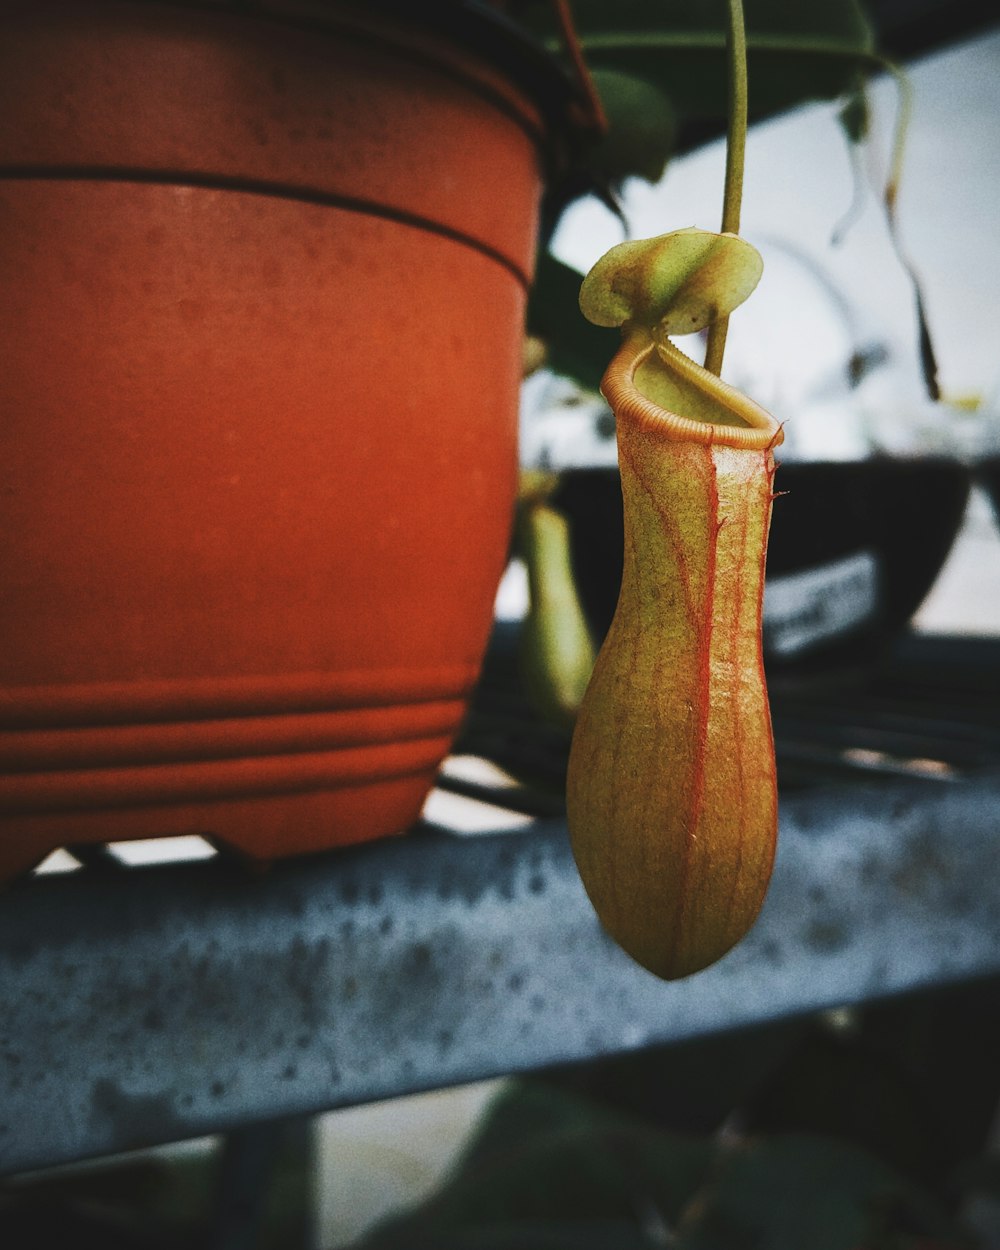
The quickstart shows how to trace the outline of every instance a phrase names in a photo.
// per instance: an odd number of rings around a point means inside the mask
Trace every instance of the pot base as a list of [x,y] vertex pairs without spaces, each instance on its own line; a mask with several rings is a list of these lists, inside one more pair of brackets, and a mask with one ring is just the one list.
[[412,824],[459,727],[476,671],[472,665],[425,669],[289,674],[271,677],[129,682],[8,689],[0,736],[0,882],[32,866],[58,847],[193,834],[228,845],[253,859],[266,860],[399,833]]
[[436,772],[436,764],[413,775],[298,794],[286,794],[111,811],[91,811],[5,818],[0,845],[0,884],[34,868],[52,851],[67,846],[195,835],[236,852],[253,861],[264,863],[291,855],[306,854],[405,832],[417,819]]

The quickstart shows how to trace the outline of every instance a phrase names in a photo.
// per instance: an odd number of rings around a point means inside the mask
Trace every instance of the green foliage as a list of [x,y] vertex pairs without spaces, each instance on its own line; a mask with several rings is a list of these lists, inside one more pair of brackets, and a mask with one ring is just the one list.
[[[723,50],[726,25],[725,0],[574,0],[573,15],[588,64],[595,70],[625,73],[647,81],[668,98],[680,123],[725,118],[727,95]],[[749,62],[751,121],[812,99],[838,97],[853,86],[859,64],[872,49],[872,31],[857,0],[828,0],[816,5],[799,0],[744,0]],[[514,15],[554,46],[560,43],[548,0],[524,0],[513,6]]]
[[537,496],[522,500],[517,523],[518,546],[527,568],[530,594],[529,610],[520,634],[520,656],[525,689],[537,713],[554,725],[571,728],[587,687],[595,660],[595,650],[575,588],[571,565],[569,527],[566,517],[545,499],[557,480],[553,475],[552,484]]
[[943,1211],[894,1168],[857,1144],[817,1134],[789,1133],[728,1144],[714,1137],[669,1132],[612,1108],[532,1079],[510,1084],[496,1102],[448,1181],[427,1204],[386,1224],[364,1243],[365,1250],[456,1249],[474,1250],[628,1250],[657,1244],[680,1250],[913,1250],[918,1244],[956,1247],[955,1228]]
[[[714,1150],[709,1143],[666,1134],[628,1116],[532,1081],[513,1084],[497,1101],[452,1177],[425,1207],[385,1227],[370,1243],[371,1250],[389,1250],[417,1245],[480,1244],[468,1235],[492,1228],[496,1246],[559,1245],[562,1241],[538,1241],[544,1228],[559,1237],[574,1224],[579,1246],[641,1246],[641,1212],[647,1208],[671,1223],[680,1216],[685,1201],[706,1175]],[[602,1239],[589,1241],[580,1235],[587,1228]],[[461,1232],[452,1244],[445,1237]],[[525,1237],[526,1230],[535,1230],[531,1240]]]
[[[726,0],[573,0],[574,23],[610,124],[606,138],[593,149],[579,185],[596,190],[610,206],[629,176],[657,182],[673,154],[723,133],[728,99],[725,53]],[[753,122],[811,100],[849,97],[842,123],[854,139],[864,133],[863,96],[858,88],[871,59],[873,34],[857,0],[829,0],[813,5],[799,0],[745,0],[749,86],[749,120]],[[546,257],[539,265],[529,311],[529,328],[548,342],[550,367],[595,390],[607,351],[582,323],[569,287],[582,279],[574,271]],[[564,49],[550,0],[512,0],[511,15],[557,52]]]
[[605,331],[586,320],[579,311],[579,296],[583,274],[555,258],[551,253],[543,253],[539,258],[534,283],[529,296],[527,327],[529,332],[544,340],[548,346],[547,364],[555,372],[572,378],[585,388],[597,392],[610,352],[609,347],[614,341]]
[[677,142],[677,126],[673,103],[665,90],[646,79],[620,70],[595,68],[593,78],[603,105],[608,124],[608,133],[590,155],[590,167],[598,182],[617,193],[627,177],[636,176],[655,184],[663,175]]
[[680,1243],[685,1250],[733,1250],[737,1247],[765,1247],[769,1250],[846,1250],[869,1245],[904,1198],[908,1187],[892,1169],[856,1146],[826,1138],[789,1135],[750,1143],[723,1155],[711,1183],[703,1193],[697,1215]]

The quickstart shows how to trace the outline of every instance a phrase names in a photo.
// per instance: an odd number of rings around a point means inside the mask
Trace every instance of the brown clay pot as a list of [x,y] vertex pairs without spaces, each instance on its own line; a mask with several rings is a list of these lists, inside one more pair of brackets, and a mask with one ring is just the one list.
[[531,94],[477,54],[407,27],[322,4],[278,3],[252,17],[213,8],[141,3],[0,3],[0,272],[5,312],[0,414],[0,880],[63,844],[197,833],[266,859],[397,833],[412,823],[456,732],[487,641],[496,586],[504,565],[515,484],[520,328],[534,251],[546,123]]

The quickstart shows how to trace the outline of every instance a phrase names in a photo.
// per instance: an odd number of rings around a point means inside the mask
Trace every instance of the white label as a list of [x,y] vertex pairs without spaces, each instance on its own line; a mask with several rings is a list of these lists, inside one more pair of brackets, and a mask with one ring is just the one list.
[[776,656],[791,656],[831,638],[848,633],[869,621],[876,611],[878,600],[878,562],[873,552],[864,551],[798,573],[766,578],[763,607],[763,632],[765,649]]

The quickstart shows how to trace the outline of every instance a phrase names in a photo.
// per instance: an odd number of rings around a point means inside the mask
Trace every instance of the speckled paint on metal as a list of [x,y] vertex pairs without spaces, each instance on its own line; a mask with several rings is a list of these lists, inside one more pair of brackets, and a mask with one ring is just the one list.
[[431,832],[277,865],[262,877],[225,862],[26,880],[0,895],[0,1170],[5,1173],[229,1129],[270,1118],[308,1113],[701,1035],[1000,971],[1000,918],[995,907],[996,841],[1000,819],[1000,776],[949,784],[907,781],[800,793],[783,799],[777,868],[763,913],[748,938],[714,967],[684,981],[665,985],[632,963],[599,929],[573,866],[564,824],[546,820],[523,832],[462,838]]

